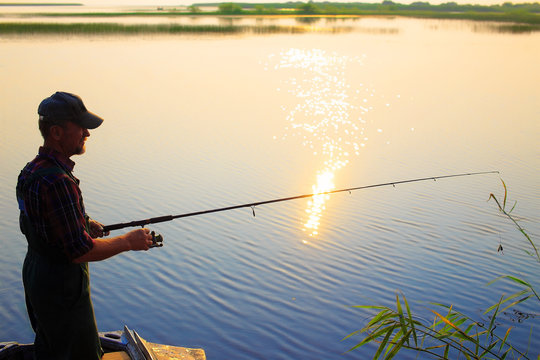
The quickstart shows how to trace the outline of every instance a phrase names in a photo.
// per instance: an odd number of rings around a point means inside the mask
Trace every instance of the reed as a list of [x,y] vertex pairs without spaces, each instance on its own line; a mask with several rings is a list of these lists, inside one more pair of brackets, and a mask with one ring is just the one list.
[[[312,26],[314,22],[319,21],[319,17],[297,18],[298,25],[292,26],[268,25],[195,25],[164,24],[152,25],[147,24],[125,25],[117,23],[38,23],[32,22],[0,23],[0,34],[38,35],[43,34],[77,34],[96,35],[117,34],[132,35],[155,34],[184,34],[188,33],[205,34],[238,34],[242,33],[259,34],[300,34],[309,32],[332,33],[346,33],[354,31],[354,28],[345,26],[327,27]],[[540,25],[514,24],[499,24],[494,23],[485,25],[492,31],[504,33],[528,33],[540,31]]]
[[[395,308],[376,305],[360,305],[354,307],[376,312],[364,327],[346,336],[345,339],[359,335],[363,336],[362,340],[348,351],[353,351],[369,343],[378,343],[379,345],[372,359],[391,359],[403,349],[425,354],[434,359],[504,359],[508,358],[531,359],[540,358],[540,354],[530,353],[529,349],[519,349],[510,344],[509,337],[512,327],[496,331],[497,327],[503,328],[497,321],[497,316],[506,310],[530,299],[536,299],[540,306],[540,296],[529,282],[513,275],[504,275],[491,281],[488,285],[501,280],[507,280],[519,285],[522,289],[511,295],[503,295],[496,303],[485,310],[484,314],[490,314],[490,322],[486,325],[446,305],[435,303],[430,303],[437,310],[429,309],[435,316],[431,322],[414,315],[404,295],[396,295]],[[533,251],[525,251],[540,264],[540,255],[536,246],[532,239],[511,214],[516,205],[507,211],[507,187],[503,180],[504,196],[501,202],[493,193],[489,198],[495,201],[500,212],[511,220],[530,245]],[[499,252],[504,249],[499,245]],[[531,328],[530,338],[534,333]]]
[[[24,23],[0,23],[0,34],[19,34],[23,35],[36,34],[122,34],[130,35],[149,34],[172,34],[195,33],[233,34],[238,33],[270,34],[281,33],[302,33],[314,30],[305,26],[278,26],[274,25],[262,26],[209,25],[189,25],[167,24],[147,25],[149,24],[127,25],[111,23]],[[321,28],[316,31],[336,32],[336,29],[327,29]],[[347,31],[347,28],[340,28],[339,31]]]
[[522,351],[513,346],[509,341],[510,327],[500,335],[495,332],[497,315],[501,312],[502,298],[495,306],[490,323],[486,325],[473,319],[449,306],[434,303],[430,304],[442,310],[430,310],[435,316],[431,323],[413,314],[405,296],[396,295],[396,308],[369,305],[365,306],[361,305],[355,307],[379,312],[360,330],[349,334],[345,339],[360,334],[366,334],[363,340],[348,351],[353,351],[366,344],[373,342],[380,343],[372,359],[391,359],[403,350],[411,350],[425,354],[433,359],[504,359],[508,358],[535,359],[528,357],[528,351]]

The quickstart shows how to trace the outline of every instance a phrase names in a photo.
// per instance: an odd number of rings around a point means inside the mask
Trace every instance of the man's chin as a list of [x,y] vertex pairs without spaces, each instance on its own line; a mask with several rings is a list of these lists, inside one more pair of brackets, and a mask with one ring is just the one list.
[[76,153],[74,154],[78,155],[81,155],[85,153],[86,149],[84,145],[83,146],[76,149]]

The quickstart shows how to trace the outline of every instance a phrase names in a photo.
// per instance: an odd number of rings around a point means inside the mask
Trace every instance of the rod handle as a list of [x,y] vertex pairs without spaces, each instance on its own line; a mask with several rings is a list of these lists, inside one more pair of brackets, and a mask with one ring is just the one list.
[[128,227],[132,227],[143,226],[156,223],[170,221],[174,219],[175,218],[171,215],[165,215],[167,216],[163,216],[146,219],[145,220],[133,221],[125,223],[120,223],[108,225],[103,226],[103,231],[109,231],[116,230]]

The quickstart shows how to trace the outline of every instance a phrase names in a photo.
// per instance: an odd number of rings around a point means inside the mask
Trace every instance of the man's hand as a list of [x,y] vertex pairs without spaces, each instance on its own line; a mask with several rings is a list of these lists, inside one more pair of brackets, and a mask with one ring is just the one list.
[[130,250],[148,250],[152,244],[152,235],[150,234],[150,230],[146,228],[139,229],[133,230],[129,232],[124,235],[126,240],[129,244]]
[[92,238],[97,238],[109,235],[109,231],[105,232],[103,231],[103,227],[104,225],[97,221],[90,219],[89,222],[89,228],[90,232],[89,233]]
[[74,263],[80,263],[94,261],[100,261],[111,257],[122,252],[133,250],[148,250],[152,244],[152,236],[149,229],[145,228],[140,229],[136,229],[122,235],[111,238],[95,239],[93,248],[85,254],[73,260]]

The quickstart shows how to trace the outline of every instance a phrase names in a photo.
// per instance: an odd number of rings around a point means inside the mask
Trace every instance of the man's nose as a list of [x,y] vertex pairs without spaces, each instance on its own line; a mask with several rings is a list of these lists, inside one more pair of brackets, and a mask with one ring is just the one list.
[[85,137],[89,137],[90,135],[90,134],[89,130],[85,128],[83,134]]

